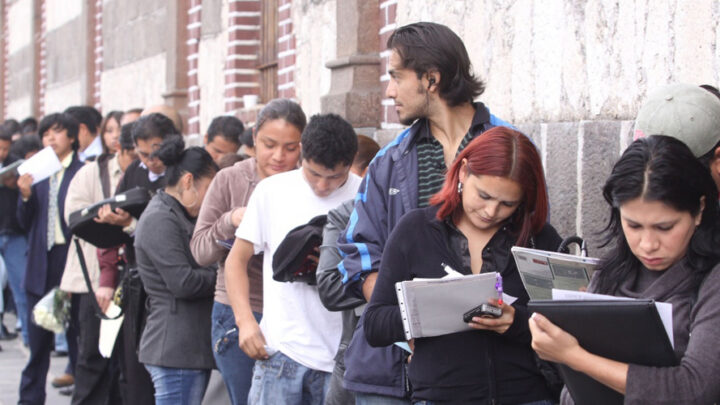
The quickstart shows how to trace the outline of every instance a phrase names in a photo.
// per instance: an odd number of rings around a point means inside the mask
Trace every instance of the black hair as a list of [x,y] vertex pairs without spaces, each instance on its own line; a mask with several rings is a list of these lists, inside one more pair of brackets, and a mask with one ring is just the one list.
[[229,142],[239,145],[241,144],[239,139],[244,130],[244,126],[240,120],[233,116],[218,116],[212,120],[207,130],[207,142],[210,143],[215,137],[219,135]]
[[437,84],[440,97],[446,101],[450,107],[470,102],[484,92],[485,84],[472,73],[472,67],[468,53],[462,41],[454,32],[444,25],[428,22],[420,22],[401,27],[394,31],[387,41],[387,48],[396,51],[400,57],[403,67],[414,70],[419,78],[428,73],[436,71],[440,74],[440,80]]
[[141,114],[143,110],[142,108],[132,108],[124,112],[127,114]]
[[320,164],[329,169],[334,169],[340,163],[346,166],[351,166],[358,148],[357,137],[352,126],[344,119],[336,114],[318,114],[312,116],[301,137],[302,153],[302,158]]
[[242,134],[239,139],[241,144],[249,148],[253,148],[254,146],[253,133],[253,129],[251,128],[246,128],[244,132]]
[[135,143],[139,140],[146,140],[154,138],[158,138],[165,139],[167,136],[180,133],[175,127],[171,119],[164,115],[159,113],[153,113],[148,115],[140,117],[135,123],[132,130],[132,136]]
[[3,129],[3,131],[7,131],[11,136],[15,134],[23,132],[22,131],[22,129],[20,125],[17,120],[11,118],[4,121],[2,125]]
[[188,172],[192,174],[193,178],[197,179],[205,177],[211,177],[218,171],[218,167],[210,155],[204,148],[198,147],[192,147],[184,150],[185,144],[181,135],[173,135],[164,139],[158,150],[151,155],[161,160],[166,167],[165,178],[166,176],[168,186],[175,187],[184,173]]
[[112,119],[116,120],[117,124],[120,125],[124,112],[115,110],[108,113],[105,117],[100,127],[100,133],[99,133],[104,153],[108,153],[108,147],[105,142],[104,135],[105,131],[110,120]]
[[720,243],[720,225],[718,217],[718,197],[715,184],[709,172],[694,156],[684,143],[674,138],[662,135],[654,135],[649,137],[638,139],[627,148],[615,165],[603,189],[603,194],[611,209],[609,221],[604,230],[605,236],[605,246],[613,244],[613,250],[600,262],[598,277],[598,293],[613,294],[621,282],[641,267],[641,262],[633,254],[623,233],[619,209],[621,205],[637,198],[642,198],[646,201],[657,201],[667,205],[678,211],[689,213],[694,216],[701,211],[701,200],[704,196],[704,207],[702,211],[701,222],[691,238],[686,255],[689,264],[696,276],[694,282],[698,283],[711,268],[720,261],[720,250],[716,250]]
[[38,129],[38,122],[33,116],[25,118],[20,124],[22,134],[29,134],[36,133]]
[[24,159],[27,154],[32,151],[38,151],[42,149],[42,144],[41,140],[39,136],[35,134],[28,134],[24,135],[13,143],[10,150],[10,154],[20,158]]
[[122,125],[121,129],[121,133],[119,138],[120,150],[134,150],[135,146],[132,135],[132,130],[134,126],[135,122],[132,122],[127,124]]
[[89,106],[74,106],[67,108],[64,112],[74,117],[80,124],[84,124],[88,129],[91,133],[96,134],[101,123],[103,118],[99,111],[93,107]]
[[38,133],[41,139],[47,132],[47,131],[56,127],[60,129],[66,129],[68,138],[76,140],[72,144],[73,151],[78,150],[78,139],[79,123],[71,114],[63,112],[64,113],[55,113],[47,115],[40,121],[39,126]]
[[292,100],[286,99],[274,99],[264,106],[258,115],[255,126],[255,133],[257,133],[266,122],[274,120],[281,119],[294,126],[301,132],[303,132],[307,123],[307,120],[305,114],[300,106]]
[[2,128],[0,128],[0,140],[5,141],[12,142],[12,134],[6,131]]

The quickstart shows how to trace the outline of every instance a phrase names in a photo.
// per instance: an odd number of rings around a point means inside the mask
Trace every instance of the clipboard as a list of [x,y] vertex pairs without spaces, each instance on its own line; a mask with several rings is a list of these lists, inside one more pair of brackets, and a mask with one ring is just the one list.
[[495,287],[497,272],[492,272],[458,277],[404,281],[396,283],[396,288],[406,339],[437,336],[469,330],[473,330],[462,319],[463,314],[469,310],[499,295]]
[[[528,303],[529,312],[537,312],[547,317],[553,323],[574,336],[585,350],[597,355],[621,362],[658,367],[675,366],[678,362],[660,316],[653,300],[589,300],[567,301],[535,300]],[[623,404],[624,396],[583,373],[578,372],[560,363],[560,372],[569,391],[576,403],[594,405]]]

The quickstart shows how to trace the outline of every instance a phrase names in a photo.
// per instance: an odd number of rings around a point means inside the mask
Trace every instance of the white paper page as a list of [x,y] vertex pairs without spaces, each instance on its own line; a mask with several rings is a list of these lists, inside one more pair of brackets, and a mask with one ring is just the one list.
[[48,146],[21,164],[17,170],[20,176],[28,173],[33,176],[33,185],[43,180],[48,178],[62,169],[61,163],[52,148]]
[[[625,297],[619,297],[608,295],[566,290],[554,289],[552,290],[553,300],[622,300],[629,301],[634,299]],[[674,348],[674,337],[673,326],[672,307],[672,303],[655,302],[655,305],[671,344]]]
[[[116,319],[111,320],[101,319],[100,327],[99,340],[98,346],[100,354],[106,358],[110,358],[118,334],[124,318],[124,315]],[[116,317],[122,310],[113,302],[111,302],[105,313],[109,317]]]

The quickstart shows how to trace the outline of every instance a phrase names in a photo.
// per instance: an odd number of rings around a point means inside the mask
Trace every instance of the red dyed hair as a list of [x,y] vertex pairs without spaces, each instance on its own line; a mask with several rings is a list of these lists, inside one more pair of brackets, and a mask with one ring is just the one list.
[[440,205],[436,217],[441,220],[462,209],[461,197],[457,188],[463,160],[467,160],[468,175],[487,175],[507,178],[519,184],[524,193],[521,203],[512,217],[514,229],[518,234],[517,245],[525,246],[531,236],[540,232],[547,221],[548,199],[541,159],[535,146],[524,134],[509,128],[500,126],[491,129],[476,137],[458,156],[448,171],[442,189],[429,200],[432,205]]

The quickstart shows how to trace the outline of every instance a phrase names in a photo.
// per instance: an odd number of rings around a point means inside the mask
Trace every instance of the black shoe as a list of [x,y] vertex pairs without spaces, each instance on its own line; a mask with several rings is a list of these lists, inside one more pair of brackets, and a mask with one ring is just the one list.
[[74,385],[70,385],[72,386],[65,387],[58,390],[58,392],[60,395],[67,396],[72,396],[73,394],[74,389]]
[[0,329],[0,340],[12,340],[16,338],[17,338],[18,334],[16,333],[10,333],[7,328],[3,324]]

